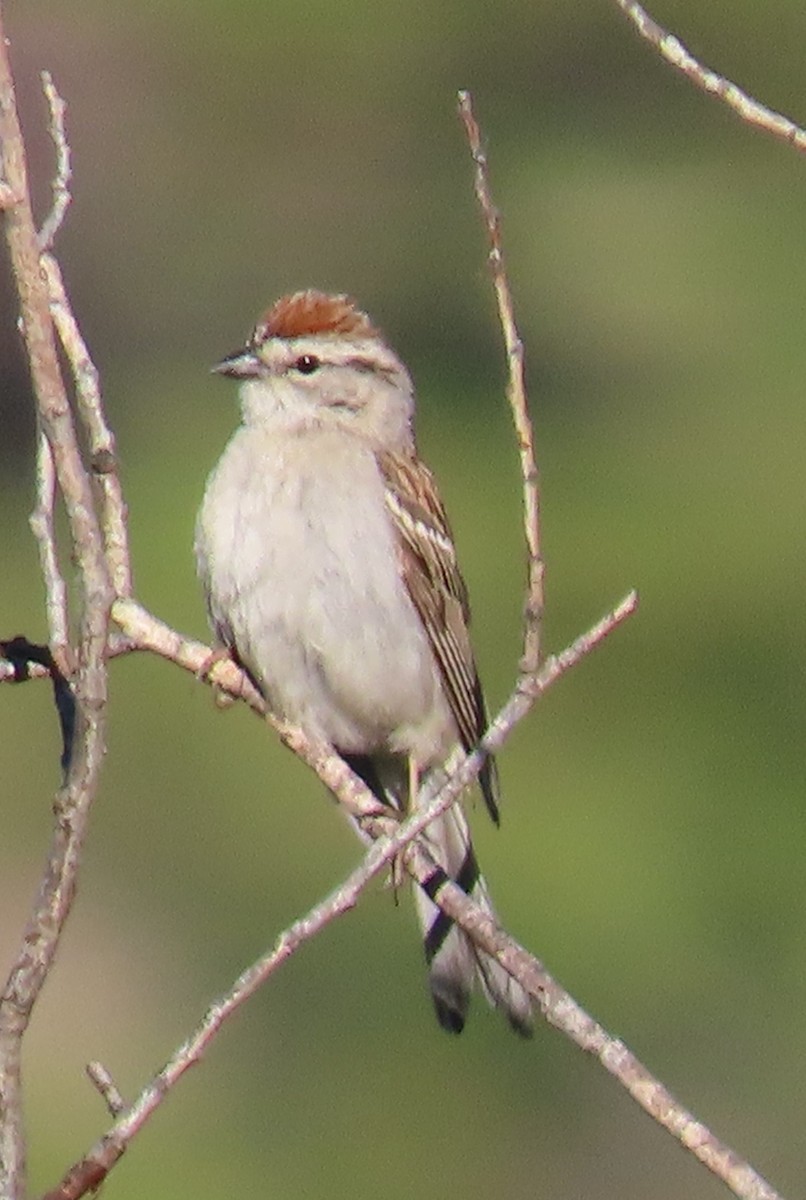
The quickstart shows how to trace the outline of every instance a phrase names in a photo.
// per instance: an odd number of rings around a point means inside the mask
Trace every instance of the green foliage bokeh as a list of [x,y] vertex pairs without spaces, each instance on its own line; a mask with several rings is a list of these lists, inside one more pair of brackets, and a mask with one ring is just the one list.
[[[791,149],[752,131],[670,71],[604,0],[415,2],[125,4],[121,0],[9,3],[7,18],[40,211],[52,169],[36,72],[49,67],[68,102],[75,200],[58,248],[76,310],[99,365],[122,462],[139,597],[177,628],[206,635],[190,547],[203,481],[236,419],[234,390],[206,368],[241,342],[259,308],[290,287],[313,285],[351,292],[374,314],[418,380],[421,450],[441,478],[473,598],[479,658],[494,706],[513,680],[523,576],[517,462],[502,396],[503,368],[467,154],[453,109],[458,87],[471,88],[485,130],[528,362],[541,459],[550,648],[558,649],[636,585],[641,613],[547,697],[501,758],[505,820],[497,834],[474,812],[479,854],[505,924],[691,1107],[782,1189],[804,1187],[802,1052],[806,1045],[806,920],[803,909],[806,624],[804,594],[804,164]],[[135,1144],[105,1189],[112,1196],[461,1197],[715,1197],[723,1190],[644,1118],[598,1067],[542,1026],[526,1047],[478,1002],[462,1039],[446,1039],[431,1018],[411,906],[378,887],[354,912],[301,952],[237,1020]],[[244,711],[217,712],[206,690],[164,663],[143,658],[113,665],[110,746],[75,912],[26,1057],[33,1185],[43,1188],[97,1136],[106,1119],[81,1070],[100,1057],[130,1098],[236,972],[347,871],[361,850],[314,780]],[[45,855],[59,746],[47,687],[2,688],[4,809],[0,842],[0,946],[10,958]],[[801,82],[806,13],[794,0],[707,6],[668,0],[654,11],[698,54],[774,106],[804,119]],[[32,501],[32,424],[7,281],[2,280],[0,407],[1,633],[45,637],[40,584],[26,517]]]

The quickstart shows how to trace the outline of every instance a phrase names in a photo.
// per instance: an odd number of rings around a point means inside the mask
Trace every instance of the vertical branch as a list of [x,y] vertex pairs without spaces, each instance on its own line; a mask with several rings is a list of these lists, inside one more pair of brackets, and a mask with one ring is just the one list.
[[30,518],[31,529],[38,544],[40,565],[46,591],[46,611],[49,647],[63,675],[68,676],[71,670],[67,588],[59,565],[54,513],[56,496],[56,476],[50,444],[40,428],[37,435],[36,480],[36,504]]
[[52,316],[58,336],[68,360],[74,382],[78,413],[87,435],[91,467],[100,492],[101,523],[107,567],[116,597],[128,597],[133,593],[127,525],[127,512],[118,473],[114,437],[105,419],[99,376],[72,310],[57,259],[48,252],[63,221],[70,202],[71,159],[65,126],[66,105],[55,86],[49,71],[42,74],[43,87],[50,111],[49,129],[56,153],[56,172],[53,183],[53,205],[39,233],[42,265],[47,282]]
[[75,742],[62,788],[57,792],[52,840],[39,891],[0,1000],[0,1194],[4,1200],[21,1200],[25,1192],[25,1142],[22,1115],[21,1044],[35,1004],[50,970],[72,902],[91,802],[95,794],[104,753],[107,680],[105,653],[112,594],[90,479],[83,464],[58,361],[45,279],[41,267],[39,242],[31,208],[24,146],[20,129],[0,1],[0,146],[2,153],[4,223],[40,428],[49,444],[58,485],[64,499],[73,559],[77,567],[81,606],[77,666],[74,681],[77,716]]
[[545,567],[541,550],[539,473],[535,455],[533,426],[528,411],[524,375],[524,349],[516,324],[513,301],[507,277],[502,245],[500,216],[491,195],[486,154],[482,147],[480,128],[474,114],[470,92],[462,90],[458,96],[458,111],[463,124],[475,167],[475,191],[484,221],[489,245],[488,260],[491,268],[500,322],[503,334],[508,366],[507,396],[512,412],[520,455],[524,502],[524,528],[527,553],[527,592],[524,615],[524,647],[520,670],[525,675],[534,675],[542,660],[541,645]]
[[51,210],[44,222],[39,233],[39,244],[41,252],[47,251],[52,247],[55,237],[63,222],[72,198],[69,187],[72,176],[70,149],[65,133],[65,120],[66,104],[59,94],[48,71],[42,71],[41,76],[44,91],[51,113],[50,130],[56,153],[56,172],[52,183],[53,199]]
[[86,432],[92,471],[99,491],[101,528],[105,560],[115,597],[130,597],[132,593],[132,578],[127,523],[127,510],[118,473],[115,440],[105,418],[99,375],[74,316],[66,291],[58,261],[50,254],[42,254],[42,268],[47,282],[52,316],[60,342],[69,362],[74,382],[78,414]]

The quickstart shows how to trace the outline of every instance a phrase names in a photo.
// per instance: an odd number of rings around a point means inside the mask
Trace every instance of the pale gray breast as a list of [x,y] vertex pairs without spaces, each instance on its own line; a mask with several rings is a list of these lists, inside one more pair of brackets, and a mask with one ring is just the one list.
[[233,639],[240,657],[258,679],[275,711],[345,749],[368,750],[385,743],[400,727],[430,722],[441,688],[428,640],[401,581],[393,529],[385,506],[383,483],[372,453],[362,442],[326,431],[279,438],[245,427],[234,436],[210,482],[198,523],[197,549],[202,577],[206,576],[213,622]]

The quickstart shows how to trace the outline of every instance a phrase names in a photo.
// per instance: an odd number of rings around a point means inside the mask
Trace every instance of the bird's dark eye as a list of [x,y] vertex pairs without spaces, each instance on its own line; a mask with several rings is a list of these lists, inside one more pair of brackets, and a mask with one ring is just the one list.
[[293,364],[294,369],[305,375],[309,375],[315,372],[321,364],[319,358],[313,355],[306,354],[300,356]]

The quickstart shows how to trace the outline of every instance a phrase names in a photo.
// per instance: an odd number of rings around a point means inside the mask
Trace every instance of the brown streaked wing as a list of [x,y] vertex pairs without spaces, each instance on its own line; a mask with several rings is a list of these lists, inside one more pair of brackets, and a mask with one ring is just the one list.
[[[402,575],[410,596],[422,621],[441,673],[450,707],[458,728],[461,742],[467,752],[475,747],[487,727],[487,712],[469,637],[470,613],[467,590],[458,565],[454,543],[447,517],[431,473],[415,458],[389,453],[379,455],[379,465],[385,481],[387,506],[398,534]],[[488,758],[478,779],[492,820],[499,822],[497,775],[493,758]]]

